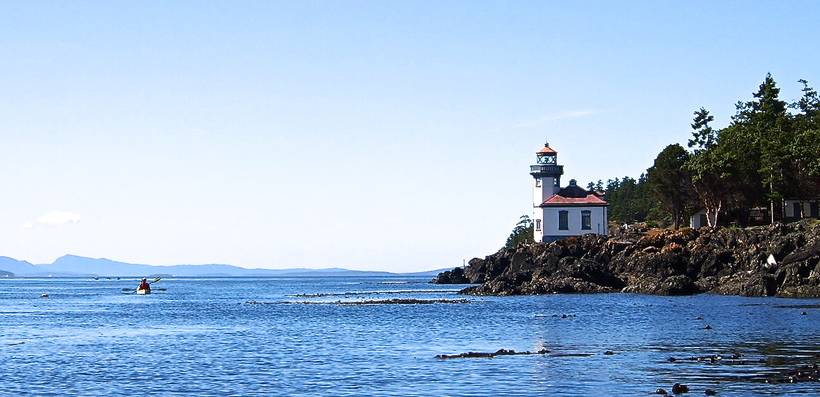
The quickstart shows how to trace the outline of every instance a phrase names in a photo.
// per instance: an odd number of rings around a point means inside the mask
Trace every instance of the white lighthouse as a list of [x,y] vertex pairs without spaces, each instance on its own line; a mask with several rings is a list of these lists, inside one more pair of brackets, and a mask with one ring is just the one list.
[[557,152],[546,143],[544,147],[536,152],[536,164],[530,166],[530,174],[534,177],[533,190],[533,208],[534,240],[538,242],[549,242],[567,237],[593,233],[604,235],[608,233],[607,224],[607,202],[596,193],[587,191],[577,185],[576,180],[571,180],[569,186],[560,188],[560,179],[563,174],[563,166],[557,164]]

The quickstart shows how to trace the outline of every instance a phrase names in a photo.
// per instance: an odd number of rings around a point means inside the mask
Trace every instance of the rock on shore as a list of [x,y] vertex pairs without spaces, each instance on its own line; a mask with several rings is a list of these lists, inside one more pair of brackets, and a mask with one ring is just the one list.
[[444,284],[472,283],[481,285],[464,289],[462,293],[477,295],[505,295],[569,293],[623,292],[662,295],[686,295],[706,292],[727,295],[803,297],[820,297],[820,222],[808,220],[802,222],[747,228],[711,228],[671,230],[653,229],[613,236],[589,235],[569,238],[546,244],[521,244],[511,249],[503,249],[482,259],[472,259],[466,268],[458,268],[439,274],[432,282]]

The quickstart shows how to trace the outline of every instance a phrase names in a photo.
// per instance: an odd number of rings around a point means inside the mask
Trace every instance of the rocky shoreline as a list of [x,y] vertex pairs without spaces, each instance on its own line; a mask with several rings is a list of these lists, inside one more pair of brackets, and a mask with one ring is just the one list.
[[639,228],[606,236],[592,235],[573,237],[547,244],[532,243],[501,250],[482,259],[474,257],[468,266],[441,273],[431,282],[441,284],[481,284],[464,289],[460,293],[475,295],[523,295],[561,293],[594,293],[617,292],[663,295],[688,295],[702,293],[749,296],[820,297],[820,222],[812,219],[799,222],[747,228],[711,228],[671,230]]

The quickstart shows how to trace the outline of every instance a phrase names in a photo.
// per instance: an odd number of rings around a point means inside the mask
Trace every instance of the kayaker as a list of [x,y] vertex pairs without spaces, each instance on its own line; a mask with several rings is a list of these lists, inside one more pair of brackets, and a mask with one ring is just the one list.
[[142,278],[141,282],[138,287],[137,290],[146,290],[150,291],[150,284],[148,283],[146,278]]

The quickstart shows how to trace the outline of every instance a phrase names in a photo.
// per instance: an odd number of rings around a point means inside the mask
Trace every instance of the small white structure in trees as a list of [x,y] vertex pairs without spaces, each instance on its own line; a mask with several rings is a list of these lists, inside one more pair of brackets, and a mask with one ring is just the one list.
[[784,217],[789,219],[796,220],[807,218],[820,218],[820,198],[808,199],[798,199],[792,198],[784,200],[783,204],[784,213]]
[[557,152],[551,148],[548,143],[536,153],[536,164],[530,166],[530,174],[534,177],[533,198],[533,208],[534,240],[538,242],[549,242],[572,236],[577,236],[592,233],[606,235],[608,231],[607,224],[608,220],[607,203],[603,198],[578,186],[575,180],[571,180],[568,186],[561,188],[560,179],[563,174],[563,166],[557,164]]
[[[696,228],[705,227],[710,225],[710,220],[708,217],[707,210],[701,209],[690,216],[690,228]],[[713,225],[715,220],[714,215],[710,215],[712,216],[711,222]]]
[[[820,198],[813,198],[801,199],[789,198],[782,201],[782,208],[783,222],[796,221],[802,219],[811,218],[820,219]],[[706,210],[702,209],[692,214],[690,218],[690,228],[697,228],[709,226],[710,222]],[[750,221],[768,223],[769,215],[769,208],[763,207],[748,208]],[[711,217],[711,225],[715,224],[714,213]]]

